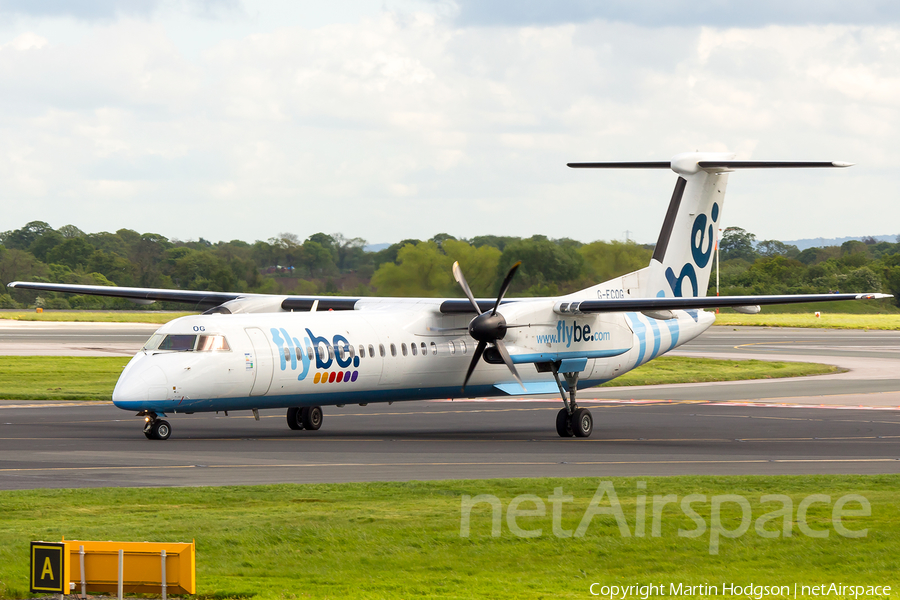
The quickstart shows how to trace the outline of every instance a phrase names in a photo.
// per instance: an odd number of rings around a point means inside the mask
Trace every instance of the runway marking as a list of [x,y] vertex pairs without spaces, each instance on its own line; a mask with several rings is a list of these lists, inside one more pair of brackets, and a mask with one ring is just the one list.
[[101,406],[112,405],[111,401],[73,401],[69,402],[52,403],[32,404],[26,404],[8,405],[0,404],[0,409],[5,408],[45,408],[72,407],[95,406]]
[[[900,411],[900,406],[864,406],[767,402],[746,400],[725,401],[656,399],[609,399],[597,398],[580,400],[578,404],[595,408],[613,408],[618,406],[667,405],[697,405],[762,408],[805,408],[812,409]],[[542,410],[558,410],[557,406],[536,408],[468,409],[441,411],[372,412],[360,413],[329,413],[327,417],[366,416],[386,416],[432,414],[453,414],[487,412]],[[96,407],[113,405],[112,401],[78,401],[49,403],[4,405],[0,399],[0,409],[25,408]],[[529,399],[494,399],[486,398],[461,400],[456,402],[487,403],[505,403],[509,402],[530,403],[540,402],[558,404],[559,400]],[[228,417],[220,416],[214,417],[221,419],[253,419],[253,415],[237,415]],[[283,419],[285,415],[261,415],[259,419]],[[848,394],[835,394],[831,395],[809,396],[811,398],[826,398],[843,396]],[[863,392],[852,395],[873,395],[898,392]],[[443,403],[449,400],[427,400],[423,403]],[[184,413],[172,413],[181,416],[188,416]]]
[[[365,437],[257,437],[248,436],[234,437],[176,438],[180,442],[210,442],[239,441],[313,443],[335,442],[406,443],[464,443],[468,444],[479,443],[530,443],[537,442],[578,444],[595,443],[664,443],[687,442],[701,443],[730,442],[750,443],[771,442],[852,441],[883,440],[888,441],[900,439],[900,435],[872,435],[870,436],[834,436],[754,438],[586,438],[582,439],[550,437],[542,438],[511,438],[504,439],[435,437],[429,438],[389,437],[391,436],[369,438]],[[0,441],[37,440],[46,440],[46,437],[3,437]],[[54,437],[53,440],[79,440],[84,438],[71,438]]]
[[0,469],[0,472],[36,472],[154,470],[212,468],[230,469],[289,468],[379,467],[409,467],[424,466],[428,467],[455,466],[538,466],[567,465],[590,466],[621,465],[711,464],[752,464],[775,463],[867,463],[900,462],[900,458],[871,458],[867,459],[750,459],[728,460],[680,460],[658,461],[492,461],[466,462],[402,462],[394,463],[372,462],[334,463],[259,464],[185,465],[158,465],[87,467],[45,467]]

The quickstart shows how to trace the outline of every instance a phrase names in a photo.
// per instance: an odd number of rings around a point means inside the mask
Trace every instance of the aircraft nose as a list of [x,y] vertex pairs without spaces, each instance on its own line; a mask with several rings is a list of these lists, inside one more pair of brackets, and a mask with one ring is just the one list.
[[144,361],[136,360],[127,367],[120,377],[113,392],[112,399],[115,406],[126,409],[141,409],[139,405],[149,401],[166,400],[168,380],[165,373],[158,365],[148,364]]

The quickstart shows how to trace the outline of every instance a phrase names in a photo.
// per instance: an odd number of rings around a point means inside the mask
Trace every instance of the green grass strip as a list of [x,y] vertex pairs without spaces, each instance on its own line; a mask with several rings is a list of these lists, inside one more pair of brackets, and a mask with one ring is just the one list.
[[[123,357],[0,356],[0,400],[55,400],[106,401],[110,399],[117,380],[129,359]],[[608,386],[631,385],[645,385],[754,379],[824,374],[838,371],[837,367],[813,363],[717,360],[713,359],[663,356],[604,385]]]
[[119,376],[130,359],[126,357],[67,357],[45,356],[0,356],[0,399],[9,400],[50,400],[109,401]]
[[748,360],[727,360],[672,356],[661,356],[599,387],[605,387],[729,381],[794,377],[834,373],[842,371],[838,367],[818,363]]
[[94,322],[139,323],[163,324],[180,317],[199,314],[195,312],[146,311],[58,311],[51,310],[40,313],[33,311],[0,311],[0,319],[26,321],[53,322]]
[[721,313],[716,316],[716,325],[736,326],[792,327],[879,330],[900,330],[900,314],[836,314],[821,312],[821,317],[816,317],[814,313],[792,314],[768,314],[764,312],[756,315],[749,315],[733,313]]
[[[180,542],[196,539],[198,598],[294,599],[299,598],[586,598],[592,583],[628,585],[663,584],[668,598],[671,584],[721,586],[725,583],[768,585],[893,585],[891,597],[900,597],[900,475],[861,476],[752,476],[536,479],[263,486],[207,488],[45,490],[0,492],[0,598],[28,597],[29,541],[67,539]],[[602,481],[615,492],[624,520],[625,536],[614,514],[596,514],[579,537],[554,534],[554,508],[550,496],[564,496],[556,528],[570,533],[578,529]],[[492,535],[492,506],[485,501],[471,509],[468,536],[461,536],[463,496],[495,498],[500,508],[499,536]],[[850,493],[865,499],[871,509],[868,516],[857,501],[843,506],[858,513],[834,521],[835,503]],[[790,499],[786,517],[775,517],[756,528],[759,517],[785,507],[784,495]],[[518,497],[520,515],[510,521],[511,500]],[[681,506],[687,495],[693,495],[693,517]],[[747,532],[728,539],[720,530],[737,531],[746,524]],[[751,514],[745,516],[735,498],[745,498]],[[718,528],[713,515],[713,497],[719,497]],[[608,494],[595,503],[608,510],[612,505]],[[863,538],[840,535],[839,531],[865,531]],[[644,505],[644,526],[638,527],[639,505]],[[765,495],[782,495],[778,502],[762,502]],[[514,534],[514,527],[531,532],[529,538]],[[801,518],[800,504],[814,499]],[[711,552],[715,530],[718,554]]]

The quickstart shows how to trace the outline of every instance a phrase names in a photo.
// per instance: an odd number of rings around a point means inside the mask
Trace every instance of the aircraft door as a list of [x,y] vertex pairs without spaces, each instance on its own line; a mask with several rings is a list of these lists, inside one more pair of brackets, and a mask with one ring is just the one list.
[[268,391],[272,381],[274,369],[274,362],[270,345],[265,333],[260,328],[247,328],[245,329],[250,339],[254,353],[254,381],[250,392],[250,396],[260,396],[265,395]]

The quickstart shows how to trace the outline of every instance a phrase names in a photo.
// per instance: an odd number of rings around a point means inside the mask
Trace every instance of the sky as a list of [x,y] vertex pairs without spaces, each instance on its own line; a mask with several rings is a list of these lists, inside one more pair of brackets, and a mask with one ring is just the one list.
[[267,0],[0,0],[0,230],[16,229],[35,219],[95,232],[127,228],[183,240],[269,239],[287,231],[303,238],[320,231],[381,243],[445,233],[466,238],[484,234],[655,242],[677,176],[670,172],[569,170],[565,163],[607,160],[666,160],[683,151],[728,151],[748,160],[837,160],[857,163],[852,169],[735,172],[730,176],[723,225],[744,227],[762,240],[900,234],[900,149],[900,4],[893,2],[783,2],[582,0],[560,3],[532,0],[347,0],[339,3]]

